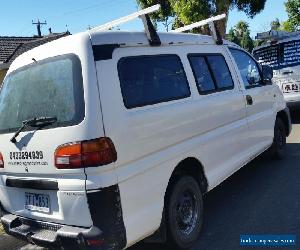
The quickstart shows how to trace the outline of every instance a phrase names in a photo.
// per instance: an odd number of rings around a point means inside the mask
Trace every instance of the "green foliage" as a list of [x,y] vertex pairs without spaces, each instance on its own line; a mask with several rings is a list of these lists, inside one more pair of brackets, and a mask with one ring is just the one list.
[[235,32],[234,28],[230,28],[230,29],[226,37],[226,39],[236,44],[240,45],[240,41],[236,35]]
[[254,47],[254,44],[252,38],[250,36],[250,32],[248,31],[244,33],[243,34],[241,38],[240,44],[242,48],[246,49],[247,51],[251,53]]
[[248,16],[252,18],[263,10],[265,6],[266,0],[234,0],[236,1],[232,1],[232,6],[237,7],[238,10],[241,11],[245,12],[247,15]]
[[287,1],[285,4],[286,9],[288,16],[288,24],[286,24],[290,30],[291,27],[294,30],[299,30],[300,28],[300,0],[287,0]]
[[142,9],[148,7],[158,4],[162,5],[161,6],[160,10],[157,12],[153,13],[150,15],[152,19],[153,19],[155,23],[155,27],[157,22],[161,22],[165,27],[168,32],[169,26],[171,23],[170,18],[171,20],[174,15],[174,11],[172,7],[171,6],[171,2],[168,0],[137,0],[137,2]]
[[228,34],[226,38],[230,41],[235,43],[239,45],[243,48],[247,50],[248,52],[252,52],[252,51],[254,47],[254,42],[250,36],[249,24],[243,21],[240,21],[234,26],[235,27],[230,29]]
[[[289,32],[293,32],[299,30],[300,30],[300,0],[287,0],[287,2],[285,2],[285,6],[287,14],[288,14],[288,20],[285,21],[280,24],[279,20],[277,19],[276,19],[272,22],[271,23],[271,29],[276,30],[280,30]],[[278,26],[279,23],[279,28]]]
[[280,30],[281,26],[280,22],[278,18],[275,19],[275,20],[271,22],[270,27],[271,25],[271,30]]
[[284,31],[291,32],[295,31],[295,27],[291,24],[291,21],[290,23],[288,19],[287,21],[282,22],[280,29],[280,30]]
[[[158,22],[163,22],[170,17],[174,17],[173,26],[175,28],[205,19],[211,16],[219,14],[224,13],[228,14],[229,10],[235,7],[244,12],[251,18],[260,12],[264,8],[266,0],[201,0],[137,0],[138,4],[142,7],[148,7],[155,4],[160,3],[162,6],[162,10],[158,14],[152,15],[153,19]],[[218,27],[222,35],[225,36],[226,26],[227,19],[219,22]]]
[[151,15],[151,16],[155,21],[162,22],[166,20],[166,18],[172,17],[174,14],[170,4],[170,1],[160,0],[137,0],[138,3],[142,9],[153,5],[160,4],[161,6],[161,10],[152,14]]

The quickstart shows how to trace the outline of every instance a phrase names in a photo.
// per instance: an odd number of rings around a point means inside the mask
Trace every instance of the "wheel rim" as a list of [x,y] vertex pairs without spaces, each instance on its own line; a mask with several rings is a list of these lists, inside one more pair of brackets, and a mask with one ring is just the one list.
[[196,227],[199,214],[199,205],[195,195],[191,190],[185,190],[180,196],[177,202],[176,207],[176,223],[179,230],[183,235],[190,235]]

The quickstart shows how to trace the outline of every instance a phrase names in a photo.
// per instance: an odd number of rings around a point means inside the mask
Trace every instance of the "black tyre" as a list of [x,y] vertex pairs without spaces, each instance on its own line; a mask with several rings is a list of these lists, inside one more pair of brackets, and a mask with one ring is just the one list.
[[277,118],[275,124],[274,130],[274,134],[273,143],[271,147],[271,151],[272,157],[279,160],[284,158],[286,154],[286,133],[285,126],[283,122],[280,118]]
[[168,192],[168,196],[166,202],[166,216],[167,236],[168,244],[171,249],[186,249],[191,247],[195,242],[198,238],[202,227],[203,217],[203,205],[202,194],[199,185],[193,177],[189,176],[183,176],[176,179],[172,184]]

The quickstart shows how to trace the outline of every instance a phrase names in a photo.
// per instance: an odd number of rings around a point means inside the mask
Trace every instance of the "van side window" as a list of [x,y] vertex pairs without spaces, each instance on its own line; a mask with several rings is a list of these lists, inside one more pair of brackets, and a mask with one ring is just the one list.
[[260,86],[262,86],[262,80],[260,70],[258,66],[258,65],[253,58],[243,51],[236,49],[234,49],[230,48],[229,50],[234,58],[240,72],[244,85],[246,89],[249,88]]
[[218,54],[211,55],[195,54],[190,54],[188,57],[196,80],[198,89],[201,94],[205,94],[229,89],[233,89],[234,85],[228,66],[223,56]]
[[211,68],[213,74],[218,88],[221,89],[228,89],[233,88],[234,85],[229,69],[223,56],[219,55],[209,55],[211,56],[207,56],[207,59]]
[[157,55],[153,56],[139,56],[122,58],[118,63],[118,71],[124,103],[127,109],[138,107],[189,97],[191,93],[190,92],[189,86],[180,58],[176,55]]
[[199,56],[191,56],[190,58],[190,62],[192,65],[193,70],[196,80],[198,88],[200,92],[210,92],[215,90],[215,86],[214,81],[211,74],[207,64],[206,61],[205,57]]

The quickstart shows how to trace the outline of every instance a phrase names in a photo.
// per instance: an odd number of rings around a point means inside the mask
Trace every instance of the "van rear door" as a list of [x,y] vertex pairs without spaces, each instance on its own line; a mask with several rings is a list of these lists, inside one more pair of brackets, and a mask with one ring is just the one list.
[[[98,119],[98,123],[93,122],[93,129],[89,129],[87,125],[89,117],[86,113],[86,107],[90,105],[88,98],[84,98],[85,94],[90,93],[92,101],[98,100],[96,84],[87,85],[84,92],[82,68],[80,58],[73,54],[66,54],[35,62],[9,73],[5,80],[0,95],[0,150],[4,166],[0,171],[0,201],[7,212],[20,216],[35,219],[70,225],[90,227],[92,223],[88,207],[85,189],[86,176],[84,168],[80,165],[81,157],[78,151],[78,156],[75,151],[81,148],[75,143],[103,136],[100,107],[99,103],[94,103],[94,110],[93,119]],[[59,157],[56,157],[57,149],[64,145]],[[67,156],[72,153],[72,158]],[[28,120],[32,121],[25,124]]]

